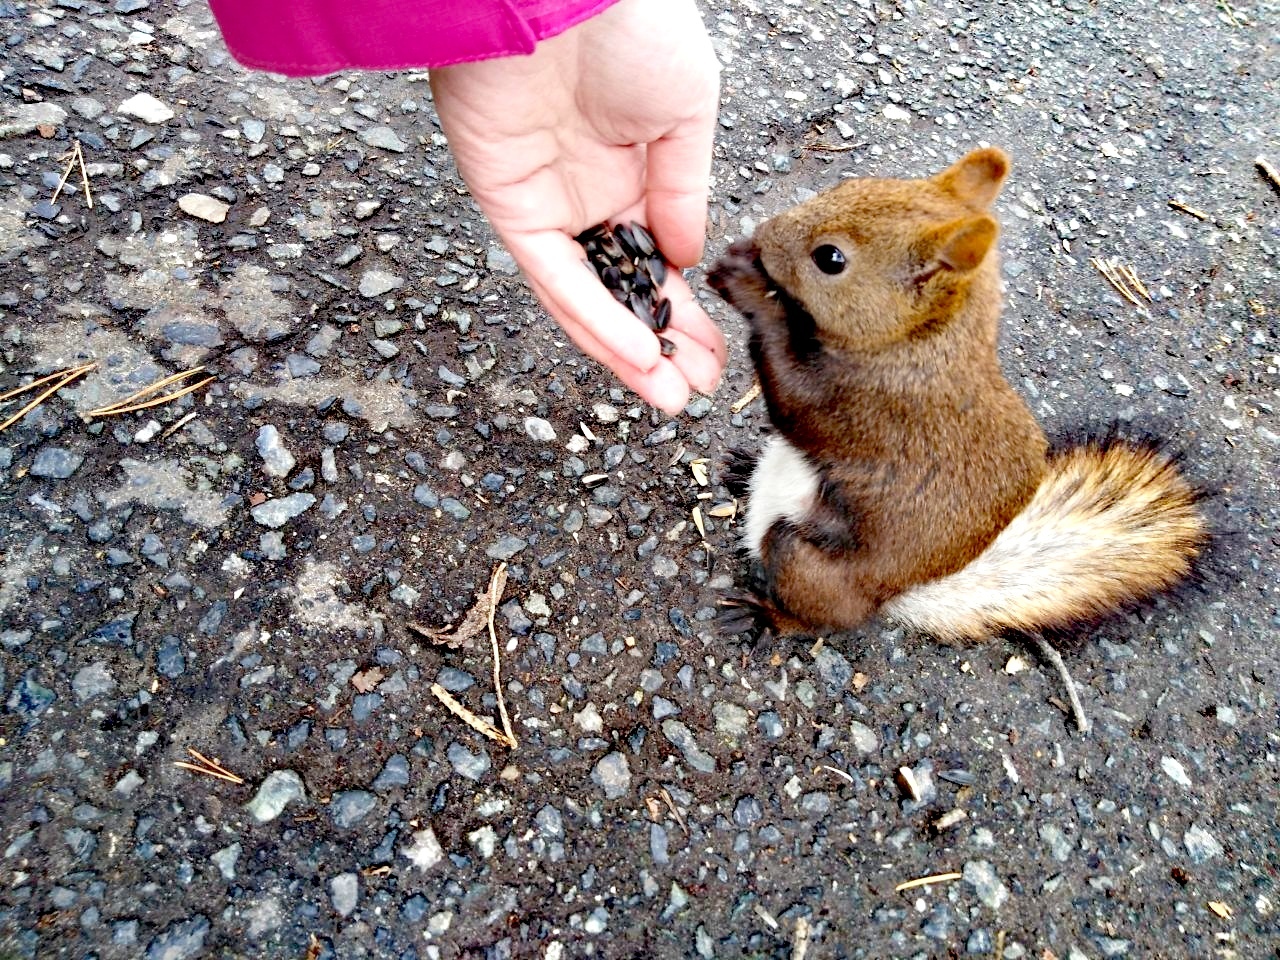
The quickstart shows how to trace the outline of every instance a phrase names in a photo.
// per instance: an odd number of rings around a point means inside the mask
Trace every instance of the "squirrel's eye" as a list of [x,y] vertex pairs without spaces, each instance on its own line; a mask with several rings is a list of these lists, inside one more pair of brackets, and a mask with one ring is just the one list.
[[829,275],[836,275],[842,272],[846,266],[846,259],[843,253],[837,246],[830,244],[822,244],[812,251],[811,258],[820,271]]

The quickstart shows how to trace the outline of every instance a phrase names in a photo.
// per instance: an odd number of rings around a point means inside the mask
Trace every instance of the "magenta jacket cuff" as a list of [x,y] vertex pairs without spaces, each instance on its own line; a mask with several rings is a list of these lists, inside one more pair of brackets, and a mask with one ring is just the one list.
[[533,52],[536,42],[558,34],[612,6],[614,0],[386,0],[208,0],[230,52],[243,66],[296,76],[321,75],[348,69],[383,70],[439,67],[458,63]]

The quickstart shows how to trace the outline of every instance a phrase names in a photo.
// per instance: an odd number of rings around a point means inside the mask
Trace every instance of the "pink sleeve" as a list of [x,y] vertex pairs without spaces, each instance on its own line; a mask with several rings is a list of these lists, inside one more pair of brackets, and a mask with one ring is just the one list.
[[231,54],[244,66],[297,76],[321,75],[347,69],[388,70],[431,67],[531,52],[538,41],[552,37],[608,8],[614,0],[352,0],[208,0]]

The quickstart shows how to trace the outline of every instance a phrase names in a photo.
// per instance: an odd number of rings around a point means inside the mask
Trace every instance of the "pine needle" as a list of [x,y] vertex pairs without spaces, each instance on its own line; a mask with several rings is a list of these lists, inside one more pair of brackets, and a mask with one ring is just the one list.
[[216,377],[211,376],[175,392],[144,401],[142,399],[162,390],[166,387],[204,370],[203,365],[166,377],[142,388],[125,398],[89,411],[87,417],[103,417],[126,413],[168,403],[211,383]]
[[8,392],[0,397],[0,402],[4,402],[11,398],[19,395],[57,378],[57,382],[43,391],[38,396],[0,424],[0,432],[20,421],[30,412],[40,405],[43,401],[86,373],[95,368],[96,361],[81,366],[57,372],[42,378],[32,383]]

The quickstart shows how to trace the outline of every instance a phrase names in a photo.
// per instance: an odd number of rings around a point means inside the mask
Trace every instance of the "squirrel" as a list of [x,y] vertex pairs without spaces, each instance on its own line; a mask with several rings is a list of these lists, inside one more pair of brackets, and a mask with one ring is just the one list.
[[1008,631],[1037,635],[1086,625],[1172,587],[1187,576],[1209,537],[1198,490],[1181,475],[1173,458],[1154,445],[1113,438],[1054,453],[1030,409],[1003,376],[996,351],[1002,298],[996,241],[1000,229],[990,209],[1009,171],[1009,157],[998,148],[982,148],[928,179],[850,179],[765,221],[750,238],[733,243],[708,274],[711,285],[748,322],[750,351],[773,428],[754,463],[738,464],[747,471],[744,545],[763,573],[757,590],[745,592],[726,619],[727,634],[758,626],[784,636],[854,628],[875,614],[947,642],[977,641]]

